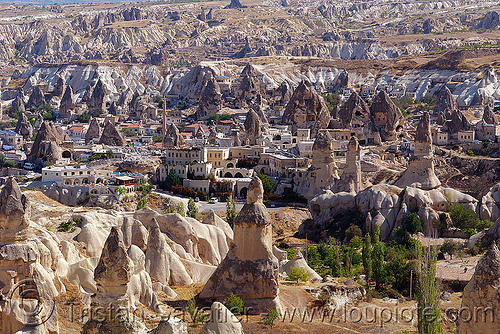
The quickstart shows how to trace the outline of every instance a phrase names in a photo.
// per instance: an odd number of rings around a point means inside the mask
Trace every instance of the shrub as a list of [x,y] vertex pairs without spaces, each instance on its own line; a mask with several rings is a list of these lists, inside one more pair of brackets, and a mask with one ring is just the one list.
[[58,227],[57,230],[60,232],[67,232],[71,230],[72,231],[74,230],[73,223],[74,225],[74,221],[71,219],[69,219],[69,220],[65,222],[61,222]]
[[462,247],[461,243],[456,241],[451,240],[447,240],[442,244],[440,249],[443,254],[448,254],[452,258]]
[[407,232],[411,234],[414,234],[422,231],[422,225],[418,216],[416,213],[410,213],[405,219],[405,227]]
[[136,208],[136,210],[139,210],[147,206],[148,202],[148,200],[146,196],[144,197],[142,197],[138,202]]
[[234,201],[232,202],[229,201],[229,199],[227,199],[226,204],[226,219],[231,228],[235,227],[234,226],[234,221],[236,217],[236,214]]
[[234,314],[242,314],[243,312],[244,307],[244,303],[242,299],[233,293],[231,293],[224,301],[224,305]]
[[350,246],[356,249],[358,249],[362,247],[363,243],[363,241],[361,237],[356,235],[350,241]]
[[293,281],[301,281],[305,282],[309,281],[310,277],[310,275],[305,268],[301,267],[292,267],[290,271],[290,273],[288,273],[288,279],[286,280]]
[[182,216],[185,216],[186,215],[183,202],[181,202],[177,205],[176,209],[177,213],[178,213]]
[[268,309],[266,314],[264,317],[263,321],[264,325],[268,325],[272,327],[275,320],[280,318],[281,316],[278,311],[277,311],[273,309]]
[[189,299],[187,307],[187,310],[190,315],[193,322],[194,323],[204,323],[206,320],[206,315],[200,312],[193,299]]
[[274,186],[273,184],[267,175],[263,174],[258,174],[258,176],[261,180],[263,184],[264,193],[268,193],[267,194],[271,193],[272,190]]
[[292,260],[293,259],[296,252],[296,249],[292,248],[288,248],[286,249],[287,253],[287,258],[288,260]]
[[190,198],[188,202],[188,207],[187,216],[192,218],[196,219],[198,214],[198,209],[196,205],[196,204],[192,198]]

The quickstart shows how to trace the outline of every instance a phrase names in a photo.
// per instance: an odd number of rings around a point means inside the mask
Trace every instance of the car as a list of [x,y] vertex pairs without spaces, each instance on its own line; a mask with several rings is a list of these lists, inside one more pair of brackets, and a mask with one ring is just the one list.
[[194,202],[199,202],[199,197],[195,197],[194,200]]
[[214,204],[218,202],[218,199],[215,197],[211,197],[213,198],[210,198],[209,204]]
[[27,162],[27,163],[24,164],[24,169],[29,170],[33,170],[35,169],[35,165],[32,163]]

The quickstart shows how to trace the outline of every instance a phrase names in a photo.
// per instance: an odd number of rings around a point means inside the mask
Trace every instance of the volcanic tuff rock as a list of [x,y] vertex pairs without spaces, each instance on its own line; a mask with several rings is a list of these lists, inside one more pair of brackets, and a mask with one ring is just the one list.
[[254,99],[261,91],[261,84],[258,78],[258,73],[255,67],[251,64],[247,64],[243,69],[240,78],[240,85],[237,94],[237,98],[243,103],[247,103],[247,101]]
[[253,307],[252,312],[263,312],[270,308],[279,310],[281,306],[278,297],[278,271],[279,263],[272,251],[272,229],[270,216],[263,202],[263,188],[261,180],[255,175],[247,188],[247,202],[237,216],[234,223],[234,240],[225,258],[217,268],[199,295],[200,298],[208,300],[221,300],[227,297],[232,291],[244,300],[246,306]]
[[99,123],[96,118],[92,118],[89,125],[88,129],[85,135],[85,143],[88,144],[94,139],[96,139],[97,140],[101,138],[101,127]]
[[55,125],[50,121],[44,121],[41,125],[38,131],[28,158],[32,163],[50,162],[54,163],[62,158],[62,147],[64,146],[71,145],[72,142],[66,132],[62,130],[59,126]]
[[405,120],[400,109],[397,107],[386,92],[382,90],[374,99],[370,108],[371,115],[374,120],[373,123],[380,133],[381,138],[384,140],[392,140],[396,139],[397,133],[401,127],[402,130]]
[[402,176],[395,184],[399,187],[403,188],[407,186],[417,187],[428,190],[439,187],[441,184],[434,171],[434,166],[432,140],[430,126],[430,115],[426,112],[421,116],[416,130],[415,141],[415,147],[413,155],[409,163],[407,170],[403,172]]
[[100,144],[108,145],[109,146],[122,146],[126,145],[126,141],[125,140],[121,134],[116,128],[111,121],[107,120],[105,125],[100,138],[99,143]]
[[23,136],[24,140],[31,140],[33,135],[33,127],[26,114],[24,113],[25,112],[21,113],[14,131],[22,136]]
[[196,114],[197,119],[203,119],[213,114],[217,114],[220,110],[222,106],[222,102],[220,89],[219,85],[213,76],[212,72],[208,72],[203,76],[203,81],[201,93],[199,100],[199,105]]
[[451,133],[456,133],[460,131],[466,131],[471,130],[472,126],[463,113],[463,112],[457,109],[457,110],[452,111],[451,115],[451,119],[446,122],[445,124],[445,128]]
[[163,141],[163,147],[165,148],[169,148],[182,147],[186,145],[186,143],[184,138],[180,133],[177,127],[174,123],[172,123],[167,126],[166,133],[164,134]]
[[62,97],[59,108],[59,116],[62,117],[67,117],[71,116],[71,110],[75,110],[75,105],[73,93],[73,89],[69,85],[65,87],[64,94]]
[[180,259],[174,254],[161,231],[157,221],[154,217],[149,224],[149,234],[147,246],[145,253],[145,268],[153,280],[160,283],[164,286],[174,285],[179,286],[189,285],[194,283],[184,267]]
[[215,213],[213,209],[210,209],[209,213],[206,215],[202,222],[203,224],[207,224],[216,226],[223,230],[226,235],[228,243],[229,244],[231,243],[234,238],[234,234],[233,230],[228,223],[221,218]]
[[492,107],[491,104],[487,104],[485,107],[482,120],[487,124],[493,124],[497,125],[499,122],[498,123],[498,118],[494,112]]
[[302,268],[306,270],[309,274],[309,280],[312,281],[322,281],[322,277],[311,268],[309,266],[304,258],[303,254],[298,250],[297,250],[294,255],[293,259],[287,262],[283,265],[283,271],[287,274],[291,273],[293,267],[294,268]]
[[328,131],[318,133],[312,148],[313,159],[312,157],[312,164],[305,176],[298,185],[297,192],[306,198],[310,199],[325,190],[330,190],[335,189],[337,180],[339,179],[338,170],[335,160],[333,139]]
[[230,4],[225,7],[226,9],[237,8],[246,8],[246,6],[243,6],[240,2],[239,0],[231,0]]
[[348,144],[348,148],[346,156],[346,164],[340,177],[335,187],[336,191],[342,191],[352,193],[356,193],[360,191],[363,187],[361,167],[361,153],[360,146],[358,142],[356,137],[352,136]]
[[31,214],[31,207],[28,199],[22,192],[14,177],[9,177],[0,192],[0,242],[14,242],[19,236],[16,235],[23,229],[28,226],[28,221]]
[[343,104],[338,113],[338,117],[340,121],[341,127],[349,129],[353,126],[353,122],[358,123],[365,124],[370,121],[370,110],[368,106],[364,100],[353,90],[350,96],[347,101]]
[[261,137],[264,131],[263,125],[261,119],[253,109],[250,109],[248,112],[244,123],[245,135],[250,145],[255,145],[257,140]]
[[92,91],[92,94],[90,98],[87,102],[87,103],[89,110],[99,110],[103,111],[106,110],[106,99],[107,91],[101,79],[99,79]]
[[292,126],[292,132],[295,133],[298,128],[310,128],[312,138],[316,135],[319,129],[323,129],[328,126],[330,119],[330,115],[327,107],[323,99],[316,91],[309,81],[302,81],[295,90],[284,112],[282,119],[282,124],[287,124]]
[[44,94],[40,86],[34,86],[26,107],[29,109],[34,109],[42,107],[45,103],[45,99]]
[[457,326],[457,334],[463,334],[486,333],[496,334],[500,333],[500,314],[497,312],[500,307],[500,252],[495,242],[492,242],[491,246],[483,257],[479,261],[472,277],[463,292],[461,309],[468,310],[477,321],[466,321],[460,317]]
[[11,105],[12,113],[23,113],[25,112],[25,108],[24,103],[21,97],[20,96],[16,96],[14,100],[12,101]]
[[51,94],[51,97],[56,97],[61,98],[63,95],[65,91],[66,83],[64,79],[65,78],[59,77],[55,83],[54,85],[54,89]]
[[240,322],[234,314],[220,302],[214,302],[211,307],[209,318],[210,320],[204,324],[200,334],[243,334],[243,328]]
[[437,96],[437,100],[434,108],[434,112],[438,117],[438,121],[440,125],[444,124],[444,121],[451,118],[451,115],[453,111],[458,109],[457,103],[451,92],[446,85],[439,92]]

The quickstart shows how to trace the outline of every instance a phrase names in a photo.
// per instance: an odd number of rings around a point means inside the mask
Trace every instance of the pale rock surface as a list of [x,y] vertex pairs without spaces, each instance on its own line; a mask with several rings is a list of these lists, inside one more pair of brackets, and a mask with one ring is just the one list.
[[180,319],[175,317],[169,317],[161,320],[156,328],[152,330],[149,334],[188,334],[187,324]]
[[465,321],[459,317],[457,328],[457,334],[468,334],[487,333],[496,334],[500,333],[500,314],[497,312],[500,307],[500,252],[494,241],[487,252],[479,261],[476,267],[473,275],[463,292],[461,308],[468,310],[475,316],[480,317],[475,321]]
[[252,312],[263,312],[270,308],[280,310],[281,306],[278,296],[279,290],[278,284],[279,262],[273,254],[272,245],[272,233],[271,218],[263,202],[263,189],[261,179],[254,175],[248,187],[247,202],[237,216],[234,225],[234,240],[225,258],[215,271],[199,295],[199,298],[212,301],[221,300],[234,293],[244,300],[245,305],[253,307]]
[[166,241],[155,218],[153,218],[149,223],[149,235],[146,252],[145,253],[145,268],[152,278],[166,286],[172,285],[183,286],[192,284],[193,282],[179,258],[175,255]]
[[311,268],[309,266],[304,258],[302,254],[298,249],[294,254],[294,258],[285,263],[282,267],[284,272],[287,274],[291,273],[293,267],[294,268],[304,268],[309,274],[309,280],[314,282],[315,281],[322,281],[323,278]]
[[241,324],[234,314],[221,303],[219,302],[214,302],[211,307],[210,314],[210,319],[203,327],[200,334],[243,334],[243,328]]
[[441,184],[434,171],[434,164],[432,140],[430,126],[430,115],[426,112],[421,116],[416,130],[415,143],[415,149],[412,157],[410,160],[408,168],[403,173],[400,178],[396,181],[395,185],[402,188],[409,186],[416,187],[428,190],[439,187]]

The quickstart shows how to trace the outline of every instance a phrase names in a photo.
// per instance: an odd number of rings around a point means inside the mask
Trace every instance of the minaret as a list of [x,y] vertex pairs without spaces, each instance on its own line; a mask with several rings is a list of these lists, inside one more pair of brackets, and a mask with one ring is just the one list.
[[163,97],[163,106],[162,123],[162,132],[163,136],[165,136],[167,128],[167,123],[166,106],[166,99],[167,98]]

